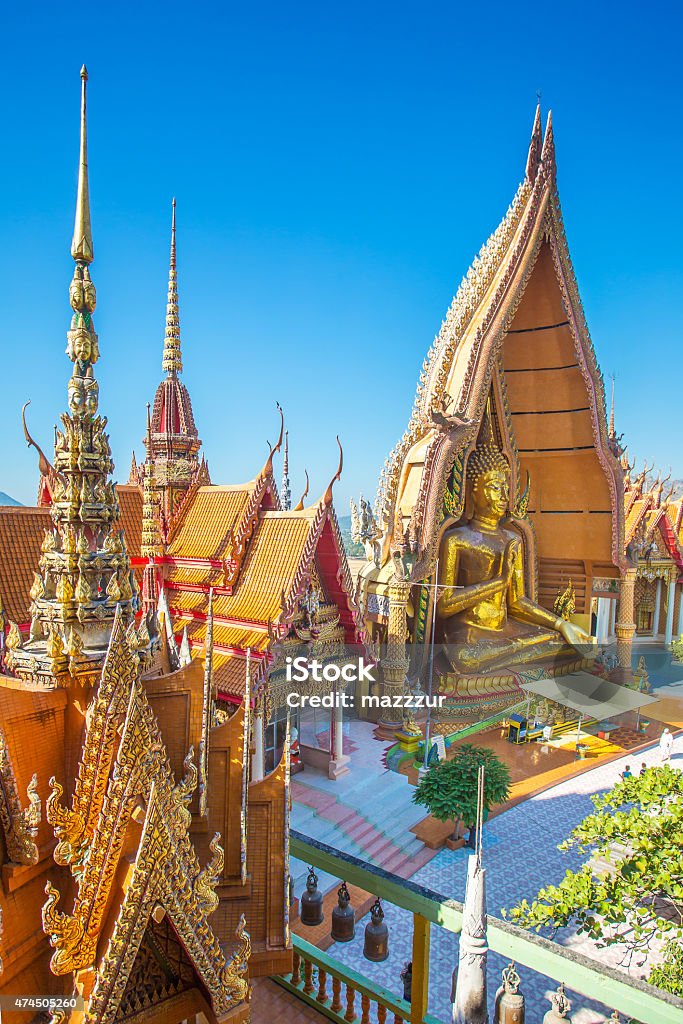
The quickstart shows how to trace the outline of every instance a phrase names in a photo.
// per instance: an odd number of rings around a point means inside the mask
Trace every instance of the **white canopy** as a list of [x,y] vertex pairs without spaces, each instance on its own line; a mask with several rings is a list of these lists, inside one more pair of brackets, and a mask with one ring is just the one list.
[[546,678],[522,684],[522,689],[529,694],[535,694],[570,708],[583,717],[599,720],[608,719],[646,706],[657,702],[658,698],[649,695],[591,674],[587,672],[577,672],[556,678]]

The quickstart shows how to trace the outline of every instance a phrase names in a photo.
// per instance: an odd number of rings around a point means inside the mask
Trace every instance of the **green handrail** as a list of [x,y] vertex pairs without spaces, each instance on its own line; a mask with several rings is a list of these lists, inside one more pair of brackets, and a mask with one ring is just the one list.
[[[564,981],[567,987],[647,1024],[673,1024],[675,1010],[683,1011],[683,1000],[639,980],[626,978],[618,971],[560,945],[489,915],[487,931],[488,945],[494,951],[557,981]],[[461,932],[463,904],[342,852],[292,829],[290,841],[290,854],[389,902],[421,916],[453,933]],[[339,964],[330,971],[341,976],[350,969]],[[369,992],[384,991],[365,981]]]

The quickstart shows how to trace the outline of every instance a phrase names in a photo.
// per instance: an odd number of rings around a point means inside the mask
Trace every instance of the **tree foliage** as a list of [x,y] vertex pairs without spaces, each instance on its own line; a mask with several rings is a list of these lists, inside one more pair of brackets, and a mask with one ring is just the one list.
[[[660,967],[683,995],[683,954],[679,951],[683,934],[683,772],[665,765],[647,769],[639,776],[619,781],[607,795],[592,797],[595,809],[570,835],[558,849],[575,848],[592,856],[578,871],[568,871],[560,884],[543,887],[531,903],[524,899],[507,913],[514,923],[537,930],[578,924],[578,932],[587,934],[601,945],[624,943],[629,955],[649,953],[654,940],[668,939],[665,958]],[[653,984],[659,984],[666,979],[653,969]]]
[[493,805],[508,799],[510,784],[510,775],[508,767],[492,750],[464,743],[456,752],[454,757],[432,765],[420,780],[413,795],[413,802],[426,806],[436,820],[461,822],[468,828],[472,828],[476,822],[477,807],[478,775],[480,766],[485,766],[484,787],[484,807],[487,812]]

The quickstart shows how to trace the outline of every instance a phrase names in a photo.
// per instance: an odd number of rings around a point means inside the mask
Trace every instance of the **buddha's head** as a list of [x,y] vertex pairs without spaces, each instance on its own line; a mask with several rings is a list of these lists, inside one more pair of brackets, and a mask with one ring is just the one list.
[[468,464],[468,473],[471,489],[475,518],[494,518],[499,520],[508,512],[510,470],[507,461],[499,448],[491,443],[478,445],[469,457]]

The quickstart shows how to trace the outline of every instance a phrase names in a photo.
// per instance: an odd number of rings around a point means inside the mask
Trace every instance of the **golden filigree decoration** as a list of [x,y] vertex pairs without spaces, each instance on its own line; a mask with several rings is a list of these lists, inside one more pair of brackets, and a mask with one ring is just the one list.
[[56,975],[64,975],[92,964],[95,958],[96,940],[85,934],[83,919],[77,916],[73,917],[55,908],[61,897],[59,890],[48,880],[45,887],[45,892],[48,897],[42,909],[43,930],[47,934],[50,944],[55,950],[50,962],[51,971]]
[[55,863],[66,866],[78,863],[82,850],[84,836],[85,824],[83,817],[77,812],[65,808],[60,801],[64,791],[62,787],[53,776],[49,781],[51,792],[46,802],[46,817],[53,829],[58,842],[53,855]]
[[220,843],[221,836],[217,831],[210,842],[209,847],[212,856],[204,869],[200,871],[195,880],[193,888],[195,898],[206,916],[210,915],[218,906],[219,899],[215,891],[224,865],[224,850]]
[[173,790],[173,799],[179,821],[186,828],[190,828],[192,817],[189,806],[198,781],[198,769],[194,759],[194,747],[190,746],[183,763],[184,773],[183,777]]
[[241,914],[236,933],[238,941],[238,946],[222,974],[222,985],[230,994],[234,1002],[240,1002],[249,1001],[251,996],[251,988],[248,981],[248,969],[251,952],[251,943],[249,934],[246,930],[246,922],[245,915]]

